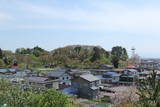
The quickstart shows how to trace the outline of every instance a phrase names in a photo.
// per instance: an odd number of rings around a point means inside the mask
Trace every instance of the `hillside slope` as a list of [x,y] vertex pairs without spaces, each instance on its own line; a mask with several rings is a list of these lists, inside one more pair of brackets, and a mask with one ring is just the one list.
[[98,46],[88,46],[84,45],[86,46],[80,45],[74,45],[72,46],[68,46],[61,48],[56,49],[52,51],[51,51],[53,59],[54,59],[56,65],[61,65],[72,68],[96,68],[101,64],[103,64],[110,63],[109,52],[108,52],[102,48]]

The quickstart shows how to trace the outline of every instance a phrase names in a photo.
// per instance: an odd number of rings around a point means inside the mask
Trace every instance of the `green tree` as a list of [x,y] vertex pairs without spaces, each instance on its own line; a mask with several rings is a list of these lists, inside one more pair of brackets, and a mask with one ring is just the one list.
[[4,79],[0,79],[0,106],[6,104],[7,104],[7,107],[40,107],[70,107],[71,103],[71,102],[70,98],[66,95],[53,89],[48,89],[50,90],[45,89],[33,88],[34,89],[23,90],[23,88],[14,86],[11,83]]
[[66,95],[53,89],[48,89],[50,90],[38,88],[32,88],[27,90],[23,90],[23,89],[20,84],[19,87],[12,85],[11,83],[4,79],[0,79],[0,106],[7,104],[7,107],[40,107],[70,107],[72,104],[70,98]]
[[117,47],[113,47],[111,53],[113,56],[117,56],[118,58],[122,60],[126,60],[128,57],[126,49],[120,46],[115,46]]
[[0,47],[0,59],[4,58],[3,57],[3,53]]
[[4,67],[5,65],[4,61],[1,59],[0,60],[0,67]]
[[119,58],[116,56],[112,56],[112,60],[111,61],[115,68],[118,68],[119,66]]
[[7,56],[5,56],[4,55],[3,60],[5,64],[5,65],[9,65],[10,64]]
[[113,47],[111,52],[112,58],[112,63],[116,69],[117,68],[119,67],[119,62],[120,60],[124,60],[125,61],[128,57],[126,49],[120,46],[115,46],[117,47]]
[[146,81],[145,79],[140,81],[139,80],[138,89],[138,93],[137,93],[139,96],[139,100],[140,106],[147,107],[160,107],[160,79],[156,77],[158,77],[158,76],[155,70],[154,69],[150,76]]
[[35,107],[36,104],[37,106],[38,107],[67,107],[69,105],[70,101],[69,102],[69,97],[55,90],[51,89],[52,90],[47,90],[44,94],[33,97],[29,103],[30,107]]
[[91,62],[93,62],[100,59],[101,57],[101,51],[98,47],[94,47],[93,50],[94,54],[93,52],[93,55],[91,59]]

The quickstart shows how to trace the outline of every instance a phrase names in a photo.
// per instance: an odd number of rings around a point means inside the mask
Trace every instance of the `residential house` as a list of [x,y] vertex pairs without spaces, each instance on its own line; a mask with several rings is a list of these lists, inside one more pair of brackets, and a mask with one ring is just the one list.
[[29,86],[33,87],[37,87],[50,88],[59,89],[59,80],[58,79],[52,80],[46,77],[26,77],[25,76],[24,81],[29,84]]
[[129,65],[128,67],[127,65],[127,69],[137,69],[137,67],[133,65]]
[[137,76],[138,78],[139,74],[139,71],[135,69],[126,69],[124,72],[124,74],[129,74],[130,75]]
[[115,72],[107,72],[102,75],[103,79],[102,77],[102,83],[118,83],[120,79],[120,75],[122,75]]
[[157,71],[157,79],[159,79],[160,81],[160,71]]
[[72,79],[78,77],[83,74],[91,74],[91,72],[86,70],[79,70],[75,69],[73,70],[69,70],[71,71],[67,72],[71,77]]
[[115,72],[121,74],[123,74],[125,70],[126,69],[119,69],[115,68],[117,69],[112,69],[111,72]]
[[138,79],[141,80],[147,79],[150,75],[151,73],[151,71],[142,71],[144,72],[140,72],[139,75]]
[[[139,80],[142,80],[147,79],[152,76],[150,75],[154,72],[151,70],[150,71],[146,71],[140,72],[139,76]],[[160,71],[156,70],[155,71],[157,75],[157,78],[160,79]]]
[[160,69],[160,62],[156,61],[148,60],[143,60],[140,65],[140,67],[142,70],[142,71],[146,69],[149,70],[154,68],[155,69]]
[[123,74],[120,76],[120,80],[119,83],[125,85],[131,85],[135,84],[136,80],[138,79],[135,75],[131,74]]
[[22,78],[27,75],[27,71],[22,70],[24,71],[17,71],[16,69],[12,69],[6,68],[4,69],[0,69],[0,77],[3,78],[11,79],[14,78]]
[[79,93],[77,93],[79,97],[91,99],[98,99],[99,97],[98,98],[99,92],[99,86],[101,83],[100,79],[95,76],[91,74],[83,74],[79,76],[79,77],[72,79],[72,87],[76,88],[78,92]]
[[72,85],[71,84],[71,76],[66,72],[69,72],[69,70],[57,70],[59,71],[54,71],[48,74],[48,76],[49,78],[54,80],[55,79],[59,79],[60,83],[58,84],[68,86]]
[[96,75],[102,75],[106,72],[111,72],[113,70],[111,69],[90,69],[89,72],[90,70],[91,74]]

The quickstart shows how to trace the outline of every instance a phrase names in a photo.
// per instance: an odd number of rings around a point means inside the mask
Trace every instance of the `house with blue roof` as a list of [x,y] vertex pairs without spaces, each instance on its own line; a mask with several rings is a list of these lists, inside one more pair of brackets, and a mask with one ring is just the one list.
[[103,73],[102,78],[102,83],[118,83],[120,79],[120,76],[121,74],[114,72],[105,72],[107,73]]

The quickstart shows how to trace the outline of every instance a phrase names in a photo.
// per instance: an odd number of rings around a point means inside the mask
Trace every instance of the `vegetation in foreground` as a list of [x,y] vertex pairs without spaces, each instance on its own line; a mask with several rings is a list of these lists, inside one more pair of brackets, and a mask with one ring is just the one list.
[[139,96],[139,100],[140,104],[139,105],[143,107],[160,107],[160,78],[157,77],[157,74],[155,70],[154,69],[151,75],[147,80],[143,80],[139,82],[138,89],[138,93],[137,93]]
[[13,85],[9,82],[7,80],[1,79],[0,80],[0,107],[74,107],[75,105],[73,103],[71,98],[64,94],[53,89],[46,90],[37,88],[25,90],[21,87],[18,87]]

